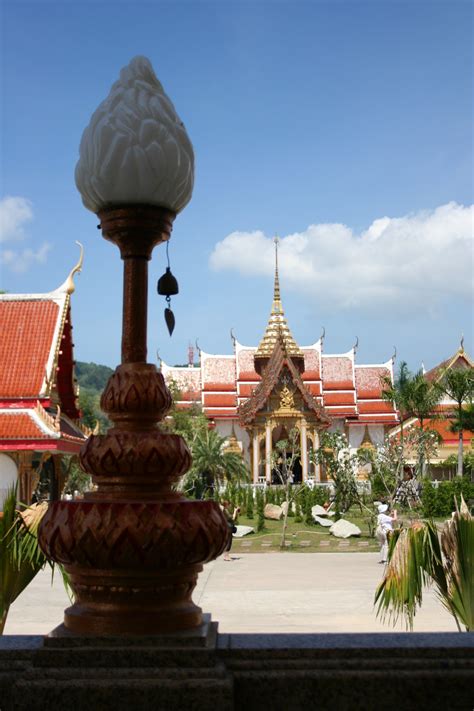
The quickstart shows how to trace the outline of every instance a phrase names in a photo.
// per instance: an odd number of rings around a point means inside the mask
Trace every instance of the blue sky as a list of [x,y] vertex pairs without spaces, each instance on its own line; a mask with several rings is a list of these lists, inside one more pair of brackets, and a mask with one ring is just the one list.
[[188,130],[197,157],[194,199],[176,219],[170,250],[172,268],[180,283],[180,294],[172,300],[177,323],[172,339],[166,332],[162,312],[165,305],[154,286],[165,265],[164,248],[156,248],[150,270],[149,361],[159,354],[169,364],[186,362],[188,344],[198,338],[201,349],[213,353],[231,353],[230,327],[243,345],[256,344],[265,329],[272,297],[272,235],[281,236],[281,283],[284,306],[293,334],[302,346],[315,342],[324,326],[326,352],[346,352],[359,336],[358,362],[386,362],[394,347],[413,368],[433,365],[454,352],[464,331],[466,348],[473,354],[472,303],[472,6],[470,2],[356,2],[69,2],[2,2],[1,74],[2,201],[1,286],[11,292],[44,292],[59,286],[78,257],[75,239],[85,244],[85,264],[72,301],[76,359],[114,365],[119,361],[121,314],[121,265],[116,249],[100,237],[95,216],[83,207],[73,177],[82,130],[125,64],[136,54],[147,55]]

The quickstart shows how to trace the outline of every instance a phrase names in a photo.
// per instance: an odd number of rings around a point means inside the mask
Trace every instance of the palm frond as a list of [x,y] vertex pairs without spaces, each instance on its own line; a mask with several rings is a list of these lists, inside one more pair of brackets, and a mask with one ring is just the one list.
[[0,519],[0,635],[3,631],[10,606],[47,562],[46,558],[39,547],[37,539],[37,531],[40,521],[45,509],[35,507],[23,518],[22,514],[17,507],[16,487],[9,491],[3,505],[3,514]]
[[474,630],[474,520],[463,500],[460,511],[455,512],[451,521],[447,522],[440,534],[432,521],[415,522],[410,528],[395,532],[390,545],[388,565],[383,578],[376,591],[375,598],[377,613],[384,621],[387,617],[395,624],[401,615],[405,617],[408,629],[412,629],[415,615],[422,602],[424,588],[430,584],[434,584],[437,595],[441,602],[454,618],[459,630],[461,622],[467,630]]
[[441,544],[444,556],[451,611],[460,623],[464,625],[467,631],[474,631],[474,520],[463,499],[461,509],[454,514],[452,520],[447,523],[441,533]]
[[377,615],[384,620],[388,617],[394,626],[401,615],[405,617],[408,629],[413,629],[414,618],[417,610],[422,604],[424,587],[429,583],[430,577],[428,570],[432,570],[436,566],[435,559],[442,556],[438,545],[436,549],[437,535],[433,539],[429,524],[415,524],[409,528],[394,533],[390,542],[389,560],[384,577],[376,590],[375,601],[377,605]]

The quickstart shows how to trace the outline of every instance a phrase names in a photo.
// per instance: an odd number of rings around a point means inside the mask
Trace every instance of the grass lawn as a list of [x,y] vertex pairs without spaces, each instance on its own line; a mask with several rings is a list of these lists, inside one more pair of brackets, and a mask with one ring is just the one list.
[[[294,517],[289,517],[286,538],[286,550],[292,552],[375,552],[379,550],[379,546],[375,538],[370,537],[367,517],[361,516],[359,508],[354,508],[342,517],[361,528],[361,536],[341,539],[335,537],[325,528],[317,524],[309,526],[303,522],[295,523]],[[234,538],[232,548],[233,552],[271,552],[280,551],[280,545],[282,526],[282,521],[265,520],[265,530],[256,532],[257,523],[257,514],[252,520],[243,515],[239,517],[238,524],[252,526],[256,531],[243,538]],[[399,520],[406,525],[410,525],[412,519],[421,517],[415,514],[399,514]],[[435,521],[441,524],[445,519]]]
[[[327,529],[317,524],[309,526],[303,522],[295,523],[294,518],[289,517],[286,538],[286,550],[293,552],[373,552],[380,549],[375,538],[370,538],[366,519],[361,518],[358,510],[358,515],[349,515],[345,518],[359,527],[362,532],[361,536],[347,539],[339,539],[330,534]],[[254,533],[240,539],[233,538],[232,552],[271,552],[280,551],[280,545],[282,526],[282,521],[265,520],[265,530],[256,532],[257,516],[252,519],[248,519],[244,516],[239,517],[238,524],[251,526],[256,529]]]

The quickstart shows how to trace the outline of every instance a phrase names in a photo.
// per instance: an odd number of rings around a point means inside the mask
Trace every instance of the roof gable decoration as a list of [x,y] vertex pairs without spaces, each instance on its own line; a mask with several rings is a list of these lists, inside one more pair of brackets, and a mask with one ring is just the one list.
[[301,404],[314,414],[323,424],[327,424],[329,421],[320,406],[310,393],[303,383],[300,372],[293,362],[292,357],[286,352],[285,343],[281,335],[275,344],[273,351],[263,372],[261,381],[246,401],[239,406],[238,413],[241,424],[246,425],[251,424],[259,412],[263,410],[272,396],[278,397],[280,410],[293,411],[295,406],[295,395],[301,400]]
[[[76,406],[77,390],[74,382],[72,342],[70,320],[70,297],[74,290],[73,275],[81,271],[83,260],[83,247],[78,243],[81,249],[79,261],[73,268],[64,283],[53,291],[42,294],[0,294],[0,319],[2,326],[2,340],[0,347],[3,375],[0,379],[0,397],[10,399],[52,398],[63,405],[63,410],[75,420],[80,416]],[[58,383],[59,367],[62,371]]]
[[445,371],[454,368],[474,368],[474,363],[468,354],[464,349],[464,340],[462,337],[460,347],[453,356],[452,356],[425,373],[426,380],[437,382],[442,376]]

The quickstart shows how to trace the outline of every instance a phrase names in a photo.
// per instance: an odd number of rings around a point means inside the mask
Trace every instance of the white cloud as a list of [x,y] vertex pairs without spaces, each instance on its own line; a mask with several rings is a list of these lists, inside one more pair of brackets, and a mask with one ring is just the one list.
[[6,266],[12,271],[16,273],[24,273],[34,264],[44,264],[46,261],[48,252],[49,252],[52,246],[48,243],[44,243],[37,251],[27,248],[20,250],[4,250],[0,251],[0,264],[4,264]]
[[[279,251],[279,269],[283,286],[301,292],[307,297],[342,308],[360,308],[373,311],[389,306],[401,309],[434,308],[448,297],[470,298],[472,293],[473,257],[473,228],[474,206],[467,207],[451,202],[430,211],[424,211],[398,218],[382,217],[373,221],[366,231],[358,234],[345,225],[335,223],[310,225],[304,232],[287,235],[281,239]],[[234,270],[246,275],[272,275],[274,266],[274,248],[272,239],[260,231],[248,232],[233,232],[216,244],[210,258],[210,266],[216,270]]]
[[[24,225],[33,220],[33,211],[31,202],[26,198],[18,196],[8,196],[0,199],[0,243],[23,241],[26,236]],[[26,247],[22,249],[3,248],[0,252],[0,264],[5,266],[15,273],[22,273],[26,271],[34,264],[44,264],[51,247],[49,243],[45,242],[37,249]]]
[[16,197],[8,196],[0,199],[0,242],[13,241],[21,241],[25,238],[24,224],[31,221],[33,217],[31,202],[23,197]]

